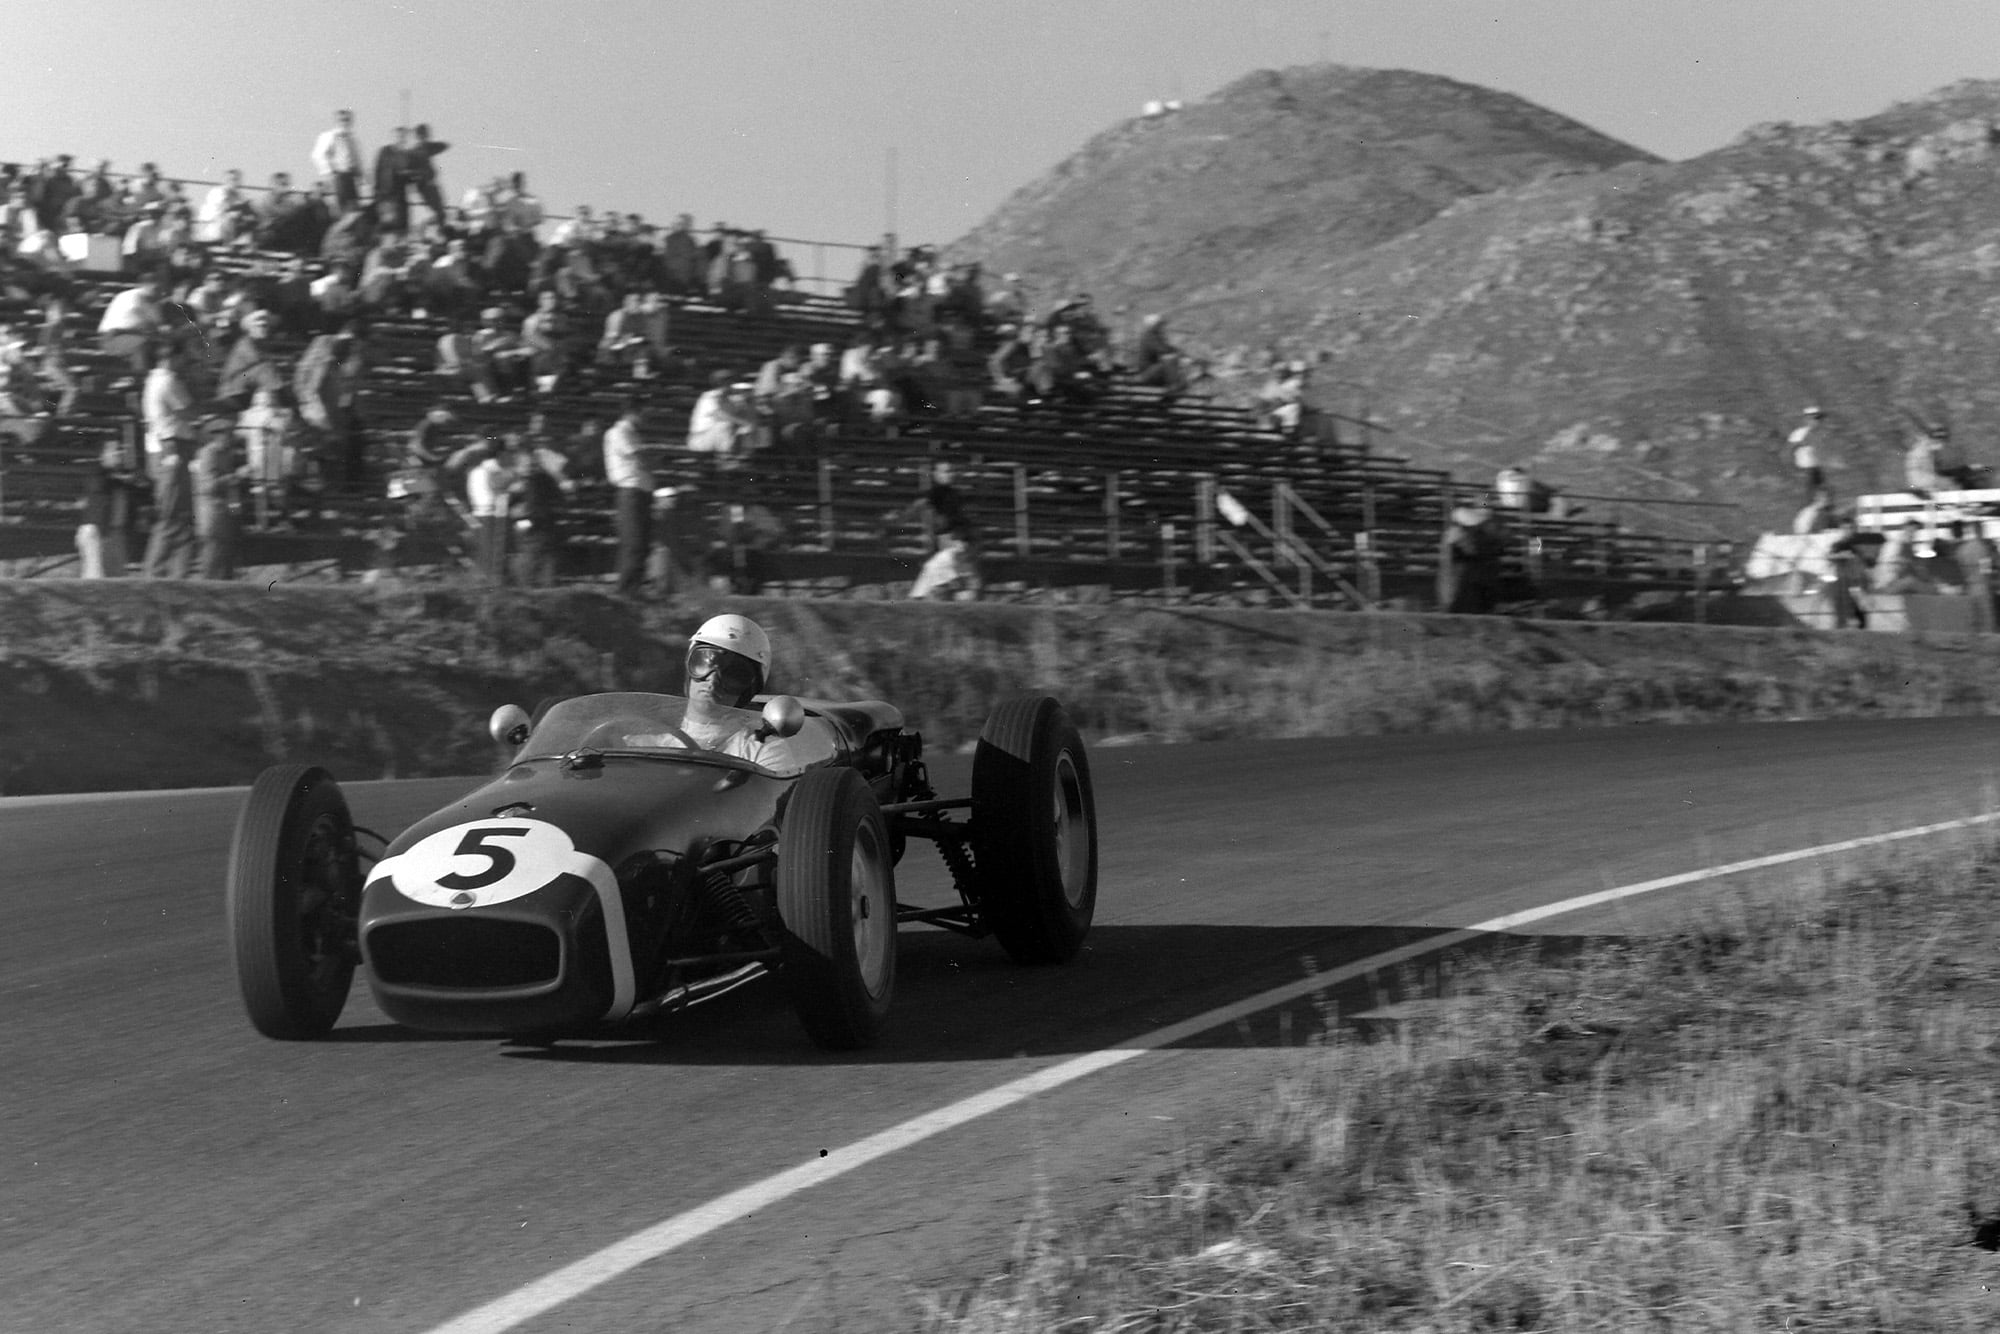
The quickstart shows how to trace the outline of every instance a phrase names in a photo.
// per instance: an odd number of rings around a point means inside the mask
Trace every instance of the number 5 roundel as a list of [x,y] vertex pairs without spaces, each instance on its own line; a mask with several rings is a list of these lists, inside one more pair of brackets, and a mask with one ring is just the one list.
[[551,823],[515,818],[496,818],[459,825],[428,836],[394,858],[379,865],[370,880],[392,872],[395,889],[405,897],[427,905],[459,909],[491,905],[522,897],[546,887],[562,874],[577,869],[577,853],[566,832]]

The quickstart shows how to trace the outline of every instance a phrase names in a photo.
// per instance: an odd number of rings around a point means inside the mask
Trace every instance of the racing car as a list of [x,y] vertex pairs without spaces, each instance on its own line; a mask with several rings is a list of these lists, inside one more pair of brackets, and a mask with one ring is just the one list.
[[[723,718],[737,744],[717,745],[713,726],[696,728],[682,696],[617,691],[562,699],[530,714],[515,704],[496,709],[487,728],[514,755],[495,777],[389,839],[355,825],[338,782],[321,766],[286,763],[259,774],[238,817],[226,882],[228,929],[241,996],[254,1028],[273,1039],[318,1039],[333,1029],[360,968],[383,1014],[410,1029],[544,1038],[649,1020],[774,973],[809,1037],[828,1049],[855,1049],[878,1041],[892,1004],[899,926],[918,922],[996,941],[1021,963],[1063,963],[1079,952],[1095,914],[1098,848],[1089,758],[1079,733],[1056,698],[1026,695],[1002,702],[986,720],[973,757],[969,796],[943,799],[930,786],[920,737],[892,704],[760,696]],[[895,869],[911,839],[930,840],[949,870],[957,901],[936,907],[906,906],[896,896]]]

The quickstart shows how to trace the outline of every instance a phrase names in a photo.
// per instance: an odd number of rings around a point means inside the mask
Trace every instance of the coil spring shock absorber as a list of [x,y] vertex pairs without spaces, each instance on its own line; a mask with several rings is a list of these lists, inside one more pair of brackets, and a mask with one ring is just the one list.
[[699,892],[704,903],[719,916],[727,930],[761,934],[762,923],[755,911],[745,899],[727,872],[711,871],[703,875],[698,882]]
[[948,869],[956,889],[963,901],[969,904],[977,903],[977,883],[973,854],[968,842],[951,832],[935,839],[935,845]]

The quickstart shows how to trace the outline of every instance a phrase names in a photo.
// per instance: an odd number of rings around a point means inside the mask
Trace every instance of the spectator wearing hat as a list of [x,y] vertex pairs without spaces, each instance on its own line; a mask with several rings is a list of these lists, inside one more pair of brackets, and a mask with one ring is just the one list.
[[353,131],[353,112],[343,108],[335,112],[333,125],[319,134],[313,146],[311,157],[318,178],[331,197],[336,214],[341,217],[352,213],[360,207],[359,184],[363,157]]
[[1504,541],[1493,522],[1492,512],[1479,507],[1463,506],[1453,508],[1440,542],[1437,578],[1438,609],[1453,613],[1488,614],[1498,607],[1503,565]]

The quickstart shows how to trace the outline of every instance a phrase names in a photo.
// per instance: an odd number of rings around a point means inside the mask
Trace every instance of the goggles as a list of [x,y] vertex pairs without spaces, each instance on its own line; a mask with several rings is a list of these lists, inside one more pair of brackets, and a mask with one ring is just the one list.
[[758,682],[762,670],[754,661],[740,654],[708,644],[696,644],[690,648],[686,661],[686,672],[690,681],[706,680],[713,676],[720,693],[739,696],[751,692]]

